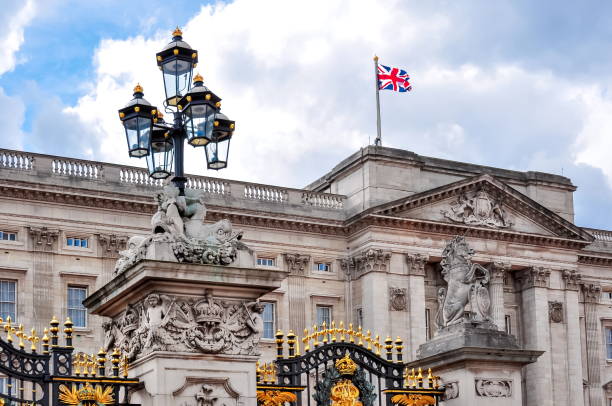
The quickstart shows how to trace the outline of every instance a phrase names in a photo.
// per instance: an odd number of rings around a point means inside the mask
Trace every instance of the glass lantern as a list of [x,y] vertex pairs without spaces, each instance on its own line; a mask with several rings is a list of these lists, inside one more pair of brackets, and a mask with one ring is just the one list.
[[205,146],[213,140],[214,124],[214,118],[220,107],[220,103],[221,99],[204,86],[202,77],[199,74],[194,77],[194,85],[190,91],[179,101],[178,108],[182,111],[185,128],[189,144],[195,147],[201,146]]
[[179,99],[189,90],[193,69],[196,65],[198,60],[197,51],[193,50],[187,43],[182,40],[182,32],[178,27],[173,33],[172,41],[160,52],[156,54],[157,64],[163,74],[166,98],[166,104],[170,106],[177,106]]
[[134,89],[134,98],[123,108],[119,110],[120,119],[125,129],[128,147],[130,157],[136,157],[140,158],[149,155],[150,136],[152,131],[153,119],[157,111],[156,107],[152,106],[144,97],[142,86],[138,85]]
[[206,146],[206,151],[207,165],[208,169],[219,170],[227,167],[230,143],[235,127],[235,122],[227,118],[224,114],[218,112],[213,115],[212,119],[213,127],[211,140]]
[[174,145],[174,141],[169,131],[172,128],[164,122],[162,114],[160,112],[153,127],[151,139],[149,155],[147,157],[147,164],[150,177],[156,179],[164,179],[168,177],[172,174],[173,167]]

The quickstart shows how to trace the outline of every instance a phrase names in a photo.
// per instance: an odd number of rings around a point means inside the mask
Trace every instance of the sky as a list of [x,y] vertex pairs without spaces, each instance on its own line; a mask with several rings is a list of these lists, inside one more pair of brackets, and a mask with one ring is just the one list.
[[203,149],[186,146],[186,170],[190,173],[299,188],[322,176],[341,160],[373,141],[376,135],[375,95],[373,55],[378,55],[382,64],[400,67],[409,72],[413,89],[410,93],[381,92],[383,145],[424,155],[523,171],[541,171],[568,176],[578,188],[574,198],[577,225],[612,230],[612,2],[591,0],[583,2],[514,0],[426,1],[313,0],[157,1],[0,0],[0,19],[6,23],[0,35],[0,147],[145,167],[144,160],[130,159],[117,111],[131,99],[135,83],[143,85],[146,100],[160,106],[163,98],[163,82],[154,57],[170,40],[173,27],[181,26],[184,40],[199,52],[198,69],[208,87],[222,98],[222,111],[237,123],[226,171],[206,171]]

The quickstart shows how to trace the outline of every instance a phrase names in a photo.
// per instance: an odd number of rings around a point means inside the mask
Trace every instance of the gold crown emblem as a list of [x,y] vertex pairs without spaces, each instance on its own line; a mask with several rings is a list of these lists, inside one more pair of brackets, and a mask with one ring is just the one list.
[[134,93],[142,93],[143,91],[143,87],[138,83],[134,88]]
[[348,353],[341,359],[337,360],[335,364],[336,368],[340,373],[342,375],[353,375],[355,371],[357,368],[357,364],[349,357]]
[[177,26],[173,32],[172,35],[173,37],[182,36],[182,34],[183,34],[181,29]]
[[79,400],[84,401],[96,401],[97,399],[96,392],[94,388],[88,383],[87,383],[85,387],[79,390],[78,395]]
[[193,79],[194,84],[195,83],[199,81],[202,82],[203,82],[203,78],[198,72]]

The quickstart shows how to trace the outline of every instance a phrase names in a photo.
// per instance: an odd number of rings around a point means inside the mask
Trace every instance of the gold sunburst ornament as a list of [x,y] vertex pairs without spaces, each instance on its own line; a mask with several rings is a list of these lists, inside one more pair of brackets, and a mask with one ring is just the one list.
[[257,393],[257,401],[260,406],[281,406],[288,402],[297,402],[297,397],[294,393],[275,390],[258,390]]
[[110,386],[104,388],[98,385],[94,388],[91,384],[86,383],[86,385],[79,389],[75,384],[69,389],[66,385],[61,385],[59,389],[60,393],[59,396],[59,400],[69,405],[80,406],[100,406],[114,404],[113,395],[113,388]]
[[407,406],[424,406],[435,405],[435,399],[431,396],[416,394],[399,394],[401,395],[396,395],[391,398],[391,403],[395,404]]

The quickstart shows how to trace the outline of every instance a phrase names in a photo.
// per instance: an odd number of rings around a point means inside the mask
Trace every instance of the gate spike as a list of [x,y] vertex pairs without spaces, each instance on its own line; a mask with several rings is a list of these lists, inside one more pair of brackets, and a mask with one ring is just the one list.
[[349,329],[348,333],[349,339],[349,343],[354,343],[354,333],[355,333],[353,329],[353,324],[351,323],[349,323]]
[[37,336],[36,331],[33,327],[31,330],[31,336],[27,340],[31,342],[31,349],[32,353],[36,353],[37,349],[37,344],[39,340],[40,342],[40,338]]
[[397,359],[397,363],[402,363],[403,361],[402,357],[403,343],[402,339],[398,336],[397,337],[395,343],[395,348],[397,353],[396,355]]
[[65,339],[66,344],[65,348],[73,348],[72,343],[73,323],[70,317],[67,317],[64,323],[64,327]]
[[340,326],[339,330],[340,336],[340,341],[343,342],[345,341],[345,331],[346,331],[344,327],[344,322],[342,321],[340,321]]
[[42,346],[43,354],[49,354],[49,342],[48,329],[44,327],[42,341],[43,342]]
[[51,347],[53,348],[58,347],[58,337],[57,332],[58,334],[59,328],[58,327],[60,323],[57,319],[55,314],[50,322],[51,329],[50,327],[51,339]]
[[359,338],[358,345],[363,347],[364,344],[362,340],[363,336],[362,330],[362,326],[360,325],[358,328],[357,337]]
[[12,330],[11,323],[11,318],[9,315],[6,320],[4,325],[4,329],[6,333],[6,341],[11,345],[13,340],[11,334]]
[[101,376],[105,376],[106,368],[106,361],[107,361],[106,357],[106,353],[103,348],[100,348],[98,355],[97,361],[98,363],[98,375]]
[[308,332],[308,329],[304,329],[304,336],[302,340],[302,341],[304,345],[304,351],[305,353],[308,352],[310,348],[309,347],[310,336]]
[[128,371],[129,369],[128,358],[126,354],[123,359],[123,378],[127,378],[128,376]]
[[369,330],[367,330],[367,335],[365,339],[367,343],[367,349],[370,351],[372,351],[372,344],[371,331]]
[[331,342],[334,343],[336,342],[336,334],[338,330],[336,328],[336,324],[334,320],[332,320],[331,325]]
[[381,355],[381,351],[380,336],[378,335],[376,335],[374,345],[376,349],[376,355],[380,356]]
[[112,365],[113,376],[118,378],[119,374],[120,355],[119,348],[115,347],[111,355],[112,359],[111,362],[113,366]]
[[23,324],[20,324],[15,335],[19,338],[19,348],[22,350],[24,350],[25,346],[24,339],[25,332],[24,334],[24,328]]
[[316,348],[321,344],[318,341],[318,337],[319,335],[318,330],[318,326],[316,325],[313,326],[313,331],[312,336],[313,334],[314,340],[313,347]]

